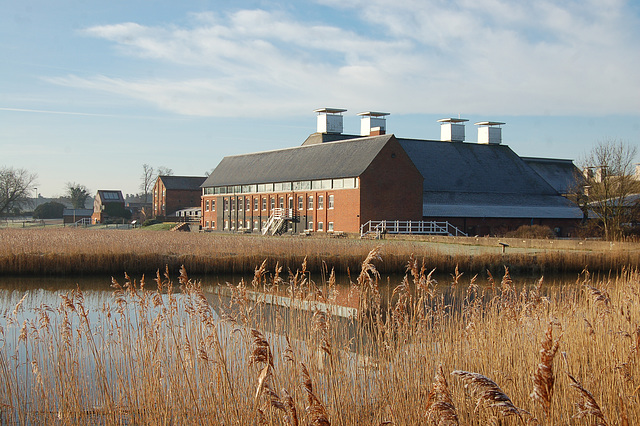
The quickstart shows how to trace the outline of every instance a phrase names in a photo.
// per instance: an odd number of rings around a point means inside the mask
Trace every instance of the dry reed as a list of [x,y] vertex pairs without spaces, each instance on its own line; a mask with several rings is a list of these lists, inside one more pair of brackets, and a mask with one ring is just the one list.
[[[570,424],[580,417],[603,424],[629,424],[629,419],[640,419],[639,384],[640,311],[640,273],[633,268],[598,282],[585,272],[573,287],[542,287],[542,279],[522,288],[515,286],[506,268],[498,284],[483,286],[460,269],[451,275],[451,282],[437,282],[428,258],[409,257],[404,266],[408,274],[389,295],[383,295],[378,267],[384,260],[378,249],[367,253],[349,290],[336,288],[334,274],[320,284],[310,280],[308,261],[283,276],[281,267],[257,261],[252,282],[234,284],[210,294],[181,267],[177,283],[173,282],[169,268],[157,273],[154,287],[126,276],[122,285],[115,279],[113,297],[95,307],[80,289],[61,294],[57,303],[33,305],[32,295],[14,294],[0,315],[0,422],[10,424],[217,424],[322,425],[391,424],[482,425],[492,421],[507,425],[536,423],[533,413],[546,424]],[[346,300],[346,292],[357,298],[358,316],[340,317],[337,300]],[[552,363],[560,345],[566,356],[567,374],[555,377]],[[446,381],[446,370],[463,380]],[[553,338],[553,327],[562,331],[561,337]]]

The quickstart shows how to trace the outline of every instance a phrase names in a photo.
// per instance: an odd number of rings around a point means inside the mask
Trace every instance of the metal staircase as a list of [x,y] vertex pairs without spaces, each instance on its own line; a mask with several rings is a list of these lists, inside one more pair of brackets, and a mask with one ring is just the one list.
[[466,236],[468,235],[447,221],[442,222],[434,221],[407,221],[391,220],[373,221],[373,220],[361,225],[361,238],[373,238],[378,239],[385,234],[418,234],[435,235],[458,236]]
[[287,221],[292,219],[292,214],[285,209],[279,208],[274,208],[265,226],[262,231],[263,236],[264,235],[268,234],[273,235],[280,234],[283,230]]

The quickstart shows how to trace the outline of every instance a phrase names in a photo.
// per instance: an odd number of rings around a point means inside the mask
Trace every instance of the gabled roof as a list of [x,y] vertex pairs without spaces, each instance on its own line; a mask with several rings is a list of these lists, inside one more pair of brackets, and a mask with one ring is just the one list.
[[164,175],[157,177],[162,181],[164,185],[167,190],[200,190],[200,187],[207,177],[195,176],[180,176]]
[[567,194],[576,190],[579,184],[580,176],[580,171],[574,164],[572,160],[528,157],[520,157],[524,161],[561,194]]
[[506,145],[502,145],[406,139],[397,139],[424,177],[424,191],[460,192],[471,193],[506,194],[535,194],[558,195],[557,191],[542,178]]
[[423,190],[423,216],[428,217],[492,217],[515,218],[557,218],[578,219],[583,216],[580,209],[564,197],[506,145],[500,145],[404,139],[397,139],[424,177]]
[[225,157],[202,185],[203,187],[291,181],[351,177],[360,176],[367,168],[380,151],[394,136],[390,135],[381,135],[334,142],[328,142],[270,151]]

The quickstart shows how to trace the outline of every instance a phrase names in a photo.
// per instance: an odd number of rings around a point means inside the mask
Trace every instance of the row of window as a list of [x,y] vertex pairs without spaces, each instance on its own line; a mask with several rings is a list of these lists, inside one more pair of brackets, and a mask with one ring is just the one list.
[[357,188],[358,182],[357,178],[342,178],[338,179],[331,179],[315,180],[271,183],[244,185],[222,186],[203,188],[203,195],[224,194],[257,193],[270,192],[297,191],[311,190],[332,189],[352,189]]
[[[310,221],[307,226],[307,230],[311,231],[324,232],[324,222],[317,222],[317,229],[314,229],[314,222]],[[240,230],[246,229],[247,230],[251,230],[251,221],[247,219],[245,223],[241,220],[237,220],[237,229]],[[224,230],[235,230],[236,221],[224,220]],[[214,229],[216,228],[215,221],[205,221],[205,228]],[[334,222],[328,222],[328,227],[327,231],[333,232],[334,228]],[[256,220],[253,223],[253,230],[259,230],[259,226],[260,222]],[[262,221],[262,227],[266,226],[267,221]]]
[[[245,208],[248,212],[251,208],[251,198],[247,198],[244,200],[237,200],[237,204],[235,198],[228,199],[224,198],[223,201],[223,210],[228,212],[230,203],[231,210],[236,210],[236,203],[237,205],[237,209],[241,211]],[[276,197],[261,197],[261,207],[263,211],[267,211],[267,198],[269,198],[270,206],[271,209],[275,209]],[[204,209],[206,211],[215,211],[215,200],[206,199]],[[305,203],[305,196],[297,196],[297,206],[298,210],[303,210]],[[314,210],[314,196],[308,196],[306,200],[307,208],[309,210]],[[317,198],[317,209],[320,210],[324,209],[324,196],[320,194]],[[328,195],[328,203],[327,208],[332,209],[334,208],[334,195]],[[253,200],[253,210],[258,211],[259,198],[255,197]],[[284,208],[284,197],[280,196],[278,199],[279,208]]]

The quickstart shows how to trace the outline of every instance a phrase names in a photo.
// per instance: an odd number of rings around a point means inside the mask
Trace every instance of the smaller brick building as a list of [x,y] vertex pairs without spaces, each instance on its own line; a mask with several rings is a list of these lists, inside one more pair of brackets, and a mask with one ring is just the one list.
[[153,189],[153,217],[163,216],[162,217],[175,215],[176,211],[181,210],[186,208],[197,207],[201,206],[201,198],[202,192],[200,185],[205,181],[206,177],[186,176],[159,176],[157,179]]
[[107,219],[108,215],[106,211],[108,205],[115,205],[117,210],[124,210],[125,206],[125,201],[121,191],[119,190],[98,190],[94,200],[94,207],[91,218],[93,224],[103,223]]

